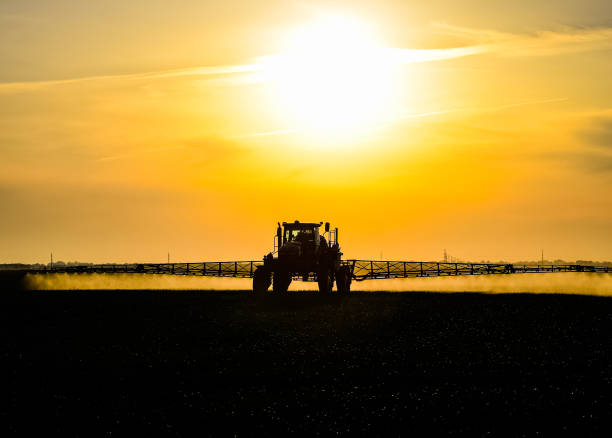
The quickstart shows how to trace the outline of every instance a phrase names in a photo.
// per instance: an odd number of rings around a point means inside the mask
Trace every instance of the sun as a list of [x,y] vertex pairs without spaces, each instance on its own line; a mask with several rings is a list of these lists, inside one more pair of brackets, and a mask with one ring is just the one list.
[[370,124],[389,115],[394,83],[392,63],[388,62],[384,48],[371,29],[362,22],[350,18],[334,16],[325,18],[312,25],[294,31],[285,41],[286,50],[278,54],[260,58],[259,63],[272,84],[275,105],[289,118],[296,129],[325,136],[344,136],[357,134]]

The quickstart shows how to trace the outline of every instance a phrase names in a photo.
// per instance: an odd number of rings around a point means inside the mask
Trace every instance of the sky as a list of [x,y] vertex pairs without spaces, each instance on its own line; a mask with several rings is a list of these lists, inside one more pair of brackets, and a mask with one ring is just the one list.
[[612,2],[579,0],[493,2],[480,0],[382,1],[131,1],[3,1],[0,6],[0,262],[47,262],[52,251],[56,260],[103,262],[164,262],[169,253],[172,261],[257,260],[271,250],[277,221],[328,221],[340,229],[340,243],[346,258],[413,260],[440,260],[445,252],[463,261],[538,260],[543,249],[547,260],[612,260]]

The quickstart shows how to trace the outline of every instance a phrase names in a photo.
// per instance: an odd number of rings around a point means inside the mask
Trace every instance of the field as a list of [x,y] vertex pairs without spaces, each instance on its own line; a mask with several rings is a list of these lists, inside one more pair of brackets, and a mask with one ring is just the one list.
[[296,433],[309,435],[345,433],[367,436],[403,436],[410,432],[530,435],[540,432],[571,432],[579,434],[603,432],[612,407],[612,299],[602,297],[524,294],[354,293],[347,297],[301,293],[258,299],[248,292],[107,291],[67,292],[6,292],[2,306],[3,363],[6,368],[8,408],[2,414],[3,429],[17,434],[35,428],[64,436],[121,434],[148,435],[157,430],[172,435],[196,430],[200,435],[245,436]]

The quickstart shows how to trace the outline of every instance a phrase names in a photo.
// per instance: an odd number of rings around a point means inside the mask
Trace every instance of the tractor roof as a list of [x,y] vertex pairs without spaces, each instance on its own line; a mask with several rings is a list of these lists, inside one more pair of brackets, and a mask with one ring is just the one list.
[[283,227],[287,228],[288,229],[306,229],[319,228],[323,223],[324,222],[313,223],[294,221],[296,222],[284,222],[282,223]]

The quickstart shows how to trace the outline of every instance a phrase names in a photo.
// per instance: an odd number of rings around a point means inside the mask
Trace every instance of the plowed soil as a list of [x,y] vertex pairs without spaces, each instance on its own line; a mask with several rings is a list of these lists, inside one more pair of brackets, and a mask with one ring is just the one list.
[[481,435],[533,435],[540,432],[580,435],[605,433],[612,410],[612,299],[584,296],[515,294],[507,295],[416,293],[353,293],[347,297],[299,293],[258,298],[247,292],[106,291],[52,292],[6,292],[2,306],[2,348],[7,406],[2,415],[3,431],[22,434],[33,428],[64,436],[118,435],[147,436],[159,431],[171,435],[252,436],[284,434],[322,435],[405,436],[412,432]]

